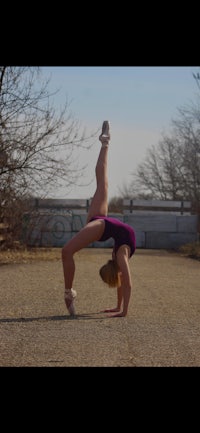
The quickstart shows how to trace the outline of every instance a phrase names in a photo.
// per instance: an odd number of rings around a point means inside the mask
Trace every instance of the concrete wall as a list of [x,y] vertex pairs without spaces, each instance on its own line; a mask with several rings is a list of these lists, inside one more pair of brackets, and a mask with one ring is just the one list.
[[[62,214],[62,212],[55,213],[43,212],[42,213],[38,212],[33,212],[24,216],[24,221],[22,235],[22,240],[31,246],[40,246],[57,247],[61,247],[83,228],[86,223],[87,214]],[[113,239],[110,239],[104,242],[95,242],[89,245],[91,247],[112,247],[114,244]],[[119,219],[123,220],[123,215]]]
[[[198,215],[189,215],[171,214],[166,212],[162,214],[128,214],[123,215],[115,214],[108,214],[111,216],[117,218],[133,227],[136,233],[136,244],[138,248],[161,248],[174,249],[186,243],[197,241],[197,237]],[[54,209],[53,211],[43,209],[24,215],[24,220],[22,236],[23,240],[30,246],[38,246],[61,247],[77,233],[86,223],[87,214],[82,211],[80,214],[67,211],[63,209],[59,210]],[[94,242],[90,247],[112,247],[114,243],[112,238],[105,242]]]
[[179,247],[184,244],[196,241],[197,239],[198,215],[174,215],[166,213],[162,215],[134,215],[130,214],[124,216],[124,221],[132,226],[136,230],[137,246],[143,248],[162,248],[173,249]]

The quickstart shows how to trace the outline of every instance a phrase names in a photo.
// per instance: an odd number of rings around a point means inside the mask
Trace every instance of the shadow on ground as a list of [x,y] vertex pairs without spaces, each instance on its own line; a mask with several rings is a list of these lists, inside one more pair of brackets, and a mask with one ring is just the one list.
[[4,318],[0,319],[0,323],[17,323],[21,322],[26,323],[24,322],[44,321],[42,320],[49,321],[56,321],[75,320],[81,319],[90,320],[98,320],[99,318],[104,319],[109,318],[105,316],[97,317],[94,315],[98,315],[103,313],[101,312],[93,312],[95,313],[83,314],[78,314],[74,316],[60,315],[47,316],[29,317],[8,318]]

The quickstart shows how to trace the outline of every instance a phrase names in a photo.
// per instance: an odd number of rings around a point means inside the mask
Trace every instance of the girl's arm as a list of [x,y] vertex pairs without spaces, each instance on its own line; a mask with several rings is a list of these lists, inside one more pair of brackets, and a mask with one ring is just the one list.
[[128,247],[124,245],[119,248],[119,249],[117,253],[117,262],[121,272],[121,287],[119,288],[121,295],[123,299],[123,308],[122,312],[117,313],[111,316],[114,317],[123,317],[127,315],[130,298],[132,286],[131,277],[129,266],[129,247]]

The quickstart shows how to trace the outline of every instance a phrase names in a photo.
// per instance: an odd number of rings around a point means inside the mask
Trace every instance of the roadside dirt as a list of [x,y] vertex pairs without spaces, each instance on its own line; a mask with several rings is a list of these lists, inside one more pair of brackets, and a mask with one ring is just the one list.
[[59,248],[53,251],[27,254],[18,253],[12,259],[4,254],[4,259],[0,258],[0,291],[1,295],[0,310],[0,366],[26,366],[58,367],[109,366],[117,367],[160,366],[200,366],[200,262],[163,250],[148,250],[138,249],[130,262],[133,286],[128,316],[124,318],[109,318],[102,310],[116,305],[116,290],[107,288],[101,280],[98,274],[99,267],[111,257],[111,250],[88,248],[76,254],[76,276],[73,287],[77,290],[76,309],[77,315],[74,319],[69,316],[66,310],[63,297],[63,276]]

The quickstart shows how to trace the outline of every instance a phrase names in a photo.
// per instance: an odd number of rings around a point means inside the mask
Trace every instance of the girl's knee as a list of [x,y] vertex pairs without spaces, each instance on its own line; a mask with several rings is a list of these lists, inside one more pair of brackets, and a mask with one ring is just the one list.
[[71,252],[70,245],[69,247],[67,243],[62,249],[62,260],[66,260],[67,258],[71,258],[73,255],[72,250]]

